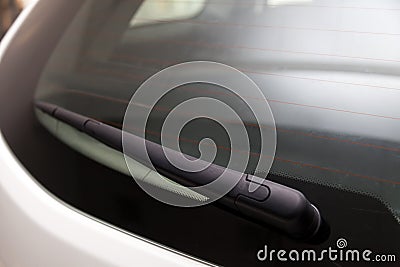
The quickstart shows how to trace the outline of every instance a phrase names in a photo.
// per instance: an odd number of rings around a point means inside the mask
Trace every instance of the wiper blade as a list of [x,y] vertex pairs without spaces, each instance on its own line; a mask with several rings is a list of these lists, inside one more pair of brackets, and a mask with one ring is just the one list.
[[[143,163],[146,156],[150,159],[155,169],[161,174],[173,181],[185,186],[197,186],[212,182],[217,175],[226,172],[233,177],[241,178],[235,187],[223,197],[217,201],[218,206],[260,224],[274,227],[297,239],[306,240],[311,240],[319,234],[323,222],[319,211],[300,191],[271,181],[222,167],[212,163],[205,169],[196,173],[190,173],[180,170],[170,163],[171,155],[181,156],[180,152],[174,151],[132,134],[124,135],[124,143],[129,145],[123,149],[122,144],[122,130],[81,115],[52,104],[44,102],[35,102],[36,108],[49,115],[100,141],[110,147],[124,153],[133,159]],[[144,143],[146,144],[146,155],[139,149],[134,149]],[[254,182],[258,185],[255,191],[249,189],[254,187]],[[164,150],[168,150],[168,160],[165,155]],[[188,159],[196,159],[190,156],[185,155]],[[200,191],[201,194],[213,193]]]

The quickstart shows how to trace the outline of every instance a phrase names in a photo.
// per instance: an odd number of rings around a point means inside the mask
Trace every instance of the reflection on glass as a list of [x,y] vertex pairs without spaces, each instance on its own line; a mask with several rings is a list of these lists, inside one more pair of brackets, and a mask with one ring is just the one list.
[[146,0],[145,0],[140,7],[138,11],[134,16],[129,25],[132,27],[156,23],[162,21],[162,22],[169,21],[187,19],[194,17],[202,11],[205,5],[205,0],[196,0],[174,1],[147,0]]

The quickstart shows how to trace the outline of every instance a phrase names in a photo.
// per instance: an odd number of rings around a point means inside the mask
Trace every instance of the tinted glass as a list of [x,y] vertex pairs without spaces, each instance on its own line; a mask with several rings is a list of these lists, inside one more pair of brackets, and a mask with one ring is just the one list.
[[[334,229],[329,242],[333,242],[342,234],[360,246],[365,246],[364,234],[374,231],[381,250],[388,243],[395,245],[399,236],[398,221],[400,210],[398,164],[400,147],[399,132],[400,124],[398,62],[400,58],[396,43],[400,33],[399,4],[393,1],[352,1],[345,4],[341,1],[177,1],[156,0],[138,1],[85,1],[51,55],[37,88],[36,99],[47,101],[121,129],[126,108],[136,89],[147,79],[162,69],[175,64],[193,61],[211,61],[223,63],[239,69],[256,82],[268,100],[276,121],[278,140],[276,156],[271,172],[278,181],[302,190],[315,203],[320,204],[320,208]],[[180,87],[160,101],[149,125],[147,138],[159,143],[162,122],[168,112],[182,100],[197,96],[208,96],[220,99],[240,110],[241,102],[220,87],[201,84]],[[229,141],[220,126],[205,120],[197,120],[183,130],[179,138],[182,149],[190,155],[199,156],[198,142],[205,137],[212,137],[218,145],[217,164],[225,165],[231,152]],[[254,163],[263,156],[259,152],[258,126],[254,126],[253,118],[249,116],[246,122],[251,138],[251,160],[247,172],[255,172]],[[265,241],[277,245],[282,237],[278,235],[275,240]]]

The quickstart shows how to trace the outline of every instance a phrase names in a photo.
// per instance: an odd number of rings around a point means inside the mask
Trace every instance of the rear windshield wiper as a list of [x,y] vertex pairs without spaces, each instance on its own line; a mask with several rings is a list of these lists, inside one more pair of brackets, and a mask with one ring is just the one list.
[[[217,173],[227,172],[234,177],[240,177],[239,181],[235,187],[223,197],[217,201],[218,206],[260,224],[274,227],[297,239],[306,240],[313,240],[320,234],[322,219],[318,209],[299,191],[277,183],[225,168],[215,164],[210,164],[205,170],[195,173],[190,173],[177,169],[167,158],[164,153],[165,147],[132,134],[124,135],[124,144],[129,143],[127,147],[122,148],[122,130],[116,128],[49,103],[43,102],[35,102],[36,108],[56,119],[94,138],[117,151],[123,152],[133,159],[142,162],[143,156],[136,147],[145,142],[148,156],[157,171],[169,179],[185,186],[196,186],[211,182]],[[254,191],[249,190],[251,183],[257,183],[258,188]],[[178,155],[182,153],[175,151],[169,151],[168,156]],[[185,157],[194,158],[185,154]],[[198,192],[202,195],[206,192]]]

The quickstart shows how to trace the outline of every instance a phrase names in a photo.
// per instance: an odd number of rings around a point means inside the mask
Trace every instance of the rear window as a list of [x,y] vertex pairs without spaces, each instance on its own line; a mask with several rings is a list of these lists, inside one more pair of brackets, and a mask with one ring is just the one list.
[[[126,108],[135,91],[150,77],[169,66],[192,61],[210,61],[226,64],[243,72],[257,84],[267,99],[275,119],[277,136],[276,154],[270,173],[286,179],[297,188],[308,187],[315,189],[307,195],[317,203],[323,199],[322,188],[328,188],[344,204],[343,192],[379,203],[387,210],[387,220],[400,220],[399,172],[400,148],[400,82],[399,75],[400,51],[397,46],[400,36],[400,3],[393,1],[340,1],[276,0],[272,1],[214,0],[174,0],[108,1],[85,1],[52,54],[36,90],[36,100],[44,100],[122,130]],[[182,85],[159,102],[149,124],[146,138],[159,143],[164,117],[183,99],[202,96],[220,98],[240,110],[240,106],[221,86],[202,84]],[[178,138],[182,151],[199,158],[198,143],[207,136],[217,142],[218,152],[214,162],[225,167],[231,152],[229,139],[221,130],[221,126],[206,120],[198,120],[185,127]],[[251,149],[247,172],[262,175],[264,170],[255,169],[256,162],[264,156],[260,153],[259,126],[250,116],[245,122],[250,137]],[[372,207],[366,215],[356,219],[348,232],[350,239],[364,238],[350,234],[357,224],[366,226],[370,224],[383,231],[386,226],[376,221]],[[333,218],[339,213],[330,200],[325,209],[328,218]],[[335,229],[331,241],[338,237],[340,230]],[[398,224],[393,224],[391,229],[398,229]]]

